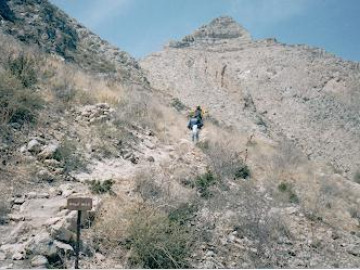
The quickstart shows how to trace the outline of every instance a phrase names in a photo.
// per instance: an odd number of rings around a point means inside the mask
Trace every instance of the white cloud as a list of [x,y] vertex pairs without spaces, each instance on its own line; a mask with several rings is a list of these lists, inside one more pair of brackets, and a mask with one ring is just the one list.
[[232,0],[232,8],[231,13],[235,15],[240,18],[242,22],[246,22],[249,24],[277,24],[285,21],[295,16],[301,15],[309,9],[314,1],[308,0]]

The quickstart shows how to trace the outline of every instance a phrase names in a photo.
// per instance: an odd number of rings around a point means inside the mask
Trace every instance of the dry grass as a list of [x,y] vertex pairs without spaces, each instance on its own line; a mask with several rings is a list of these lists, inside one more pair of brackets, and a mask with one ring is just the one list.
[[157,209],[142,203],[119,197],[115,199],[107,199],[104,203],[103,212],[96,218],[93,230],[93,245],[97,246],[105,254],[109,256],[115,256],[114,251],[121,253],[127,258],[126,262],[127,267],[164,268],[184,268],[187,264],[186,259],[190,251],[189,246],[191,239],[190,232],[179,226],[176,222],[170,221],[166,214]]

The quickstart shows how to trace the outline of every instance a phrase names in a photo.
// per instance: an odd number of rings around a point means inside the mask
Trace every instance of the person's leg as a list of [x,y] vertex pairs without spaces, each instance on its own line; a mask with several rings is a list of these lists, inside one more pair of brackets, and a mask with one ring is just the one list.
[[195,142],[196,142],[197,138],[197,134],[198,130],[197,125],[194,125],[192,128],[192,141]]

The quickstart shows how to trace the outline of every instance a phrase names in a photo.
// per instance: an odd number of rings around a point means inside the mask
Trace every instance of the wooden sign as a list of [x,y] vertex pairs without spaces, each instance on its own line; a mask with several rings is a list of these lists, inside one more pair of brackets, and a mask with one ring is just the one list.
[[72,197],[74,198],[68,198],[67,201],[67,209],[72,210],[81,210],[79,211],[91,210],[92,208],[92,198],[76,197]]

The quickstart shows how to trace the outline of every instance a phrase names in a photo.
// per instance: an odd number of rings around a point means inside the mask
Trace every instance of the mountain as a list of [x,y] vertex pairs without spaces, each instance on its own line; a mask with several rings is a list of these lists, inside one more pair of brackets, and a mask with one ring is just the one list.
[[16,1],[0,0],[0,6],[1,10],[0,15],[0,21],[3,31],[24,43],[30,45],[37,45],[44,51],[48,53],[52,53],[60,56],[69,62],[76,63],[83,69],[92,71],[101,72],[105,74],[115,74],[123,81],[132,81],[136,83],[143,83],[144,79],[137,63],[128,53],[120,50],[114,46],[103,40],[85,27],[46,0],[33,0],[29,1],[15,0]]
[[300,147],[309,159],[322,160],[331,164],[334,168],[352,179],[360,167],[359,91],[360,67],[358,62],[345,61],[318,48],[314,48],[304,45],[288,45],[278,42],[274,39],[253,40],[245,29],[229,17],[220,17],[178,41],[171,41],[161,52],[153,53],[141,62],[141,67],[146,71],[146,75],[154,88],[169,93],[189,106],[200,104],[206,107],[211,114],[223,121],[225,125],[230,125],[239,130],[262,130],[264,134],[282,134],[295,145]]
[[[358,141],[358,63],[346,62],[319,49],[281,44],[274,39],[254,41],[250,33],[230,17],[219,17],[178,41],[170,41],[163,51],[155,53],[138,63],[128,54],[108,43],[45,0],[0,0],[0,268],[73,268],[75,263],[77,213],[66,207],[69,197],[91,197],[93,209],[81,213],[80,268],[359,268],[360,264],[360,184],[360,174],[356,174]],[[199,142],[193,142],[187,126],[190,109],[199,104],[206,108]]]

